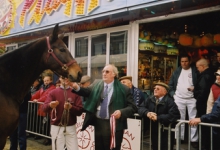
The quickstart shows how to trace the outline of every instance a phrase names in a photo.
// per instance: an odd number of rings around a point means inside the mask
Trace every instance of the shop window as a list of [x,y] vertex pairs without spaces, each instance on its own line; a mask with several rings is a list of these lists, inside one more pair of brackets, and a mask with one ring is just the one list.
[[75,41],[75,58],[80,67],[81,67],[83,74],[87,74],[88,58],[88,37],[79,37],[81,38],[76,38]]
[[110,54],[120,54],[127,53],[127,31],[122,31],[120,32],[111,33],[110,35]]
[[107,34],[100,34],[102,35],[98,35],[92,36],[91,41],[91,56],[92,54],[91,61],[91,77],[95,79],[101,79],[102,77],[102,76],[101,72],[106,63],[106,46]]
[[110,64],[114,64],[118,69],[119,73],[119,77],[124,76],[125,76],[127,72],[127,67],[126,69],[127,63],[127,31],[121,31],[119,32],[115,32],[110,34]]
[[69,36],[65,36],[63,39],[63,41],[66,45],[68,48],[68,44]]
[[106,40],[107,36],[106,34],[102,34],[100,35],[96,35],[92,36],[92,48],[91,46],[92,50],[92,56],[99,55],[105,55],[106,53]]
[[75,41],[75,56],[78,57],[88,56],[88,37],[82,37],[80,38],[76,38]]

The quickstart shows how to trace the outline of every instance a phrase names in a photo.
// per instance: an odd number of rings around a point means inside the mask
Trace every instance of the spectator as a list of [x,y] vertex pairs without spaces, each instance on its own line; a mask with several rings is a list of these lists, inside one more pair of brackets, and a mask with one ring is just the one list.
[[215,83],[212,85],[210,91],[207,103],[207,108],[206,113],[208,113],[206,114],[211,113],[214,103],[220,95],[220,69],[217,69],[219,70],[215,73],[216,79]]
[[31,87],[31,95],[35,94],[39,89],[42,83],[42,79],[39,77],[40,78],[36,79]]
[[217,57],[217,61],[214,65],[214,69],[216,69],[213,71],[218,71],[216,70],[220,69],[220,52],[217,52],[217,56],[215,57]]
[[135,102],[136,106],[139,106],[145,99],[145,97],[142,91],[139,89],[133,86],[132,81],[132,77],[130,76],[124,76],[120,78],[119,79],[119,80],[121,83],[125,85],[130,89],[131,93],[133,96],[134,104]]
[[24,98],[23,102],[22,103],[19,108],[19,117],[18,126],[14,132],[10,135],[10,150],[17,150],[18,148],[18,142],[19,144],[19,149],[22,150],[26,150],[27,144],[26,137],[26,133],[27,117],[28,101],[30,100],[31,96],[31,95],[30,91],[29,91]]
[[[55,87],[52,82],[52,77],[48,75],[46,75],[43,77],[43,81],[44,83],[40,89],[33,95],[32,96],[31,101],[33,101],[37,103],[38,102],[45,102],[46,99],[50,91],[54,90],[55,88]],[[46,114],[43,112],[42,108],[42,104],[39,104],[38,107],[38,113],[37,113],[39,117],[38,122],[39,120],[39,122],[38,126],[42,127],[42,132],[40,133],[44,132],[43,134],[45,134],[49,135],[49,132],[47,134],[46,131],[50,131],[48,130],[49,126],[44,125],[47,123],[45,121],[49,122],[49,118],[46,118]],[[43,143],[46,145],[50,144],[50,140],[46,139],[45,139]],[[43,124],[39,124],[41,123],[43,122]]]
[[59,88],[61,84],[60,80],[59,78],[56,82],[56,88]]
[[[218,105],[217,103],[217,108],[215,110],[208,114],[203,115],[198,118],[191,119],[189,122],[189,125],[194,126],[195,126],[202,122],[207,123],[214,123],[218,122],[219,125],[220,115],[220,96],[217,101],[219,101]],[[220,142],[219,141],[220,137],[220,133],[218,129],[218,134],[213,134],[213,137],[211,142],[213,143],[213,150],[219,150],[220,146]],[[202,139],[207,136],[207,134],[203,132],[202,133]],[[208,139],[206,138],[207,141],[204,141],[208,143],[210,142],[210,138]],[[208,146],[206,149],[202,148],[202,150],[210,149]]]
[[82,76],[80,83],[80,86],[83,87],[87,87],[91,84],[91,80],[90,76],[86,75]]
[[[171,123],[175,123],[180,117],[180,113],[177,106],[174,101],[172,97],[169,96],[168,92],[169,88],[167,84],[160,82],[159,82],[155,84],[154,93],[154,95],[150,97],[143,102],[138,109],[138,112],[141,117],[147,117],[151,120],[152,125],[151,126],[151,138],[152,146],[153,150],[158,150],[158,122],[166,126],[170,124]],[[167,150],[168,148],[168,135],[167,131],[163,131],[162,133],[161,131],[161,146],[163,150]],[[174,135],[172,132],[171,139],[171,149],[173,149],[174,141]]]
[[[207,104],[207,102],[211,86],[214,82],[215,78],[213,71],[209,67],[208,61],[207,60],[202,58],[196,62],[196,66],[198,70],[200,73],[198,77],[197,81],[194,88],[194,97],[196,100],[197,116],[200,117],[205,114],[206,114]],[[208,142],[210,137],[208,136],[210,135],[208,127],[202,126],[201,131],[205,135],[202,139],[202,147],[206,149],[208,149],[210,143]]]
[[[47,112],[51,112],[51,110],[53,110],[51,114],[51,130],[52,146],[52,150],[60,150],[64,148],[65,145],[68,150],[78,150],[78,145],[76,128],[75,123],[76,125],[77,117],[75,116],[80,116],[82,113],[83,108],[82,105],[81,97],[71,92],[72,89],[69,86],[69,81],[67,78],[63,79],[60,76],[59,80],[61,81],[61,86],[50,92],[43,106],[44,111]],[[67,122],[63,122],[65,116],[70,118],[65,118],[69,121]],[[64,94],[66,91],[66,98]],[[66,116],[63,114],[68,113]]]
[[[175,102],[177,105],[181,115],[181,120],[185,120],[186,114],[186,109],[188,112],[188,118],[191,119],[196,117],[197,113],[196,104],[196,100],[194,97],[193,93],[193,89],[197,79],[197,71],[195,65],[190,65],[190,58],[188,55],[184,55],[180,57],[180,62],[181,66],[180,66],[176,69],[172,75],[169,83],[170,91],[169,90],[170,95],[174,97]],[[198,145],[198,136],[197,127],[192,127],[191,130],[190,140],[193,147],[197,147]],[[181,140],[184,140],[185,126],[183,123],[181,126]]]
[[78,84],[74,83],[71,85],[73,88],[72,92],[76,93],[82,96],[89,97],[85,104],[84,108],[86,111],[86,115],[85,119],[83,123],[82,131],[86,129],[89,125],[93,125],[95,129],[95,150],[109,150],[114,145],[110,145],[111,134],[110,127],[110,119],[111,117],[116,119],[116,133],[115,131],[116,147],[112,150],[120,150],[124,131],[127,127],[127,118],[133,116],[134,112],[136,112],[137,108],[134,103],[129,88],[121,84],[117,78],[118,76],[118,72],[117,68],[113,65],[108,64],[110,65],[106,65],[102,71],[102,80],[97,81],[92,84],[86,88],[79,87]]
[[[79,82],[80,87],[86,88],[86,87],[90,86],[91,82],[91,80],[90,76],[85,75],[83,76],[82,77],[80,83]],[[86,97],[81,96],[82,101],[83,105],[83,107],[86,101]]]

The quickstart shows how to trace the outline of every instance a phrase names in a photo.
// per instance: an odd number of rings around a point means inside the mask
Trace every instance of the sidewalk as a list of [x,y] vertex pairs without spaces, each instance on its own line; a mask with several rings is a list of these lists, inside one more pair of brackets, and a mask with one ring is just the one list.
[[[143,150],[150,150],[150,140],[149,136],[145,136],[143,142],[143,148],[144,146]],[[181,144],[180,149],[181,150],[188,150],[188,143],[183,143],[185,144]],[[191,146],[191,150],[198,150],[196,149]],[[176,150],[175,144],[174,146],[174,150]]]
[[[36,140],[32,137],[30,137],[29,139],[28,137],[27,144],[27,150],[51,150],[51,145],[46,146],[41,143],[43,143],[43,139]],[[150,150],[149,147],[150,141],[149,136],[148,136],[144,138],[143,145],[144,149],[142,150]],[[182,143],[181,148],[180,150],[188,150],[188,144],[186,143],[187,144],[183,144]],[[5,148],[2,150],[9,150],[10,146],[10,142],[8,138]],[[195,150],[197,149],[191,148],[191,150]],[[176,150],[175,148],[174,146],[174,150]]]
[[[27,139],[27,150],[51,150],[51,145],[46,146],[41,143],[43,143],[43,139],[36,140],[32,137],[31,137]],[[7,142],[4,149],[2,150],[9,150],[10,148],[10,142],[8,138],[7,141]]]

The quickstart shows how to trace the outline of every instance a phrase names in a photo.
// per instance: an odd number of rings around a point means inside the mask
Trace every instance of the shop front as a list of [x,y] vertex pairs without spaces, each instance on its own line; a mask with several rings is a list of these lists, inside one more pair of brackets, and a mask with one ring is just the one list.
[[51,1],[24,1],[15,2],[4,0],[0,2],[2,8],[11,7],[9,16],[7,9],[1,9],[0,29],[1,29],[0,43],[6,43],[6,51],[17,48],[38,38],[49,34],[53,28],[54,24],[59,23],[61,27],[61,31],[66,33],[64,40],[72,54],[76,59],[82,68],[84,74],[91,76],[93,80],[101,78],[101,71],[104,65],[111,63],[116,65],[119,70],[119,76],[130,75],[133,77],[133,84],[143,90],[151,90],[154,82],[161,81],[168,83],[173,71],[178,67],[178,56],[184,53],[188,54],[193,57],[193,62],[204,56],[214,63],[214,54],[218,51],[219,35],[219,8],[220,2],[217,0],[163,0],[159,1],[153,0],[140,1],[142,0],[132,1],[134,0],[112,1],[101,0],[95,1],[74,1],[72,4],[70,0],[53,2]]
[[[180,55],[188,55],[191,57],[192,63],[194,63],[201,58],[208,59],[211,68],[215,69],[216,58],[216,54],[220,51],[219,36],[220,31],[219,12],[220,14],[219,1],[207,1],[202,4],[197,3],[197,5],[192,5],[193,3],[180,7],[176,9],[176,13],[171,12],[174,10],[172,6],[170,10],[172,10],[169,14],[165,15],[160,15],[156,17],[151,17],[143,19],[137,20],[131,24],[134,26],[131,28],[138,28],[135,33],[135,36],[139,38],[133,42],[136,48],[136,52],[138,53],[138,59],[134,60],[136,64],[137,68],[137,73],[133,75],[133,79],[137,79],[137,86],[141,89],[150,93],[152,92],[153,86],[155,82],[161,81],[169,84],[169,80],[173,72],[179,65],[179,59],[178,61]],[[145,8],[144,11],[157,12],[159,6],[155,6],[150,8]],[[161,9],[162,13],[166,12]],[[213,4],[218,4],[214,7]],[[184,3],[182,0],[182,4]]]

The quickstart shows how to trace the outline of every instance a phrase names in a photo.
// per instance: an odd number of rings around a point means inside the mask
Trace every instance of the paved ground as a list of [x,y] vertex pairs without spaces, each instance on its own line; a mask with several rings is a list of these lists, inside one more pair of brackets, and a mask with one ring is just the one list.
[[[51,145],[46,146],[42,144],[44,139],[35,140],[33,137],[29,137],[27,141],[27,150],[51,150]],[[149,136],[147,136],[144,138],[143,145],[143,150],[149,150],[149,145],[150,143]],[[9,150],[10,146],[10,143],[8,138],[5,148],[2,150]],[[181,145],[181,149],[179,150],[188,150],[187,143]],[[197,149],[191,148],[191,150],[195,150]],[[176,149],[175,146],[174,149]]]
[[[42,142],[43,144],[43,139],[35,140],[34,138],[30,137],[29,139],[28,137],[27,144],[27,150],[51,150],[51,145],[47,146],[43,145]],[[5,148],[2,150],[9,150],[10,146],[10,142],[8,138]]]

